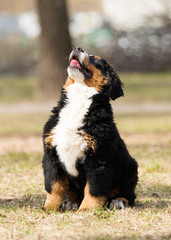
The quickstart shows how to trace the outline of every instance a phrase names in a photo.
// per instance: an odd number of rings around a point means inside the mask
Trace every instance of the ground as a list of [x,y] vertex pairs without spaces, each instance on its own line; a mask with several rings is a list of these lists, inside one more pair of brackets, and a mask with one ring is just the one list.
[[[49,115],[49,109],[54,102],[46,103],[47,108],[43,110],[43,104],[36,102],[32,94],[24,95],[22,92],[26,86],[30,86],[31,92],[33,92],[33,80],[26,80],[24,85],[23,81],[22,90],[18,91],[16,97],[12,91],[7,99],[7,85],[11,83],[4,84],[5,80],[1,81],[1,91],[0,104],[5,110],[0,111],[0,222],[0,239],[29,239],[34,240],[43,239],[82,239],[87,240],[138,239],[171,239],[171,224],[170,220],[171,212],[171,160],[171,118],[168,73],[166,74],[153,75],[152,81],[147,81],[151,79],[151,75],[142,76],[137,74],[133,75],[133,79],[128,75],[129,82],[125,84],[128,88],[126,92],[127,97],[115,102],[113,106],[116,113],[115,118],[120,134],[125,141],[131,154],[137,161],[139,165],[139,181],[136,190],[137,197],[135,207],[124,210],[95,209],[84,213],[69,212],[59,213],[53,211],[49,214],[45,213],[42,209],[46,194],[44,189],[42,167],[41,168],[42,148],[41,134],[43,126]],[[29,108],[20,108],[23,103],[23,99],[28,102]],[[150,85],[151,92],[153,84],[155,93],[147,94]],[[15,102],[16,109],[13,109],[11,103]],[[136,84],[135,83],[135,78],[139,78]],[[37,104],[37,111],[33,106]],[[162,88],[159,80],[162,79]],[[125,73],[122,78],[127,78]],[[164,108],[155,106],[166,106]],[[134,93],[135,84],[137,87]],[[140,106],[149,106],[144,108]],[[137,107],[136,111],[133,106]],[[143,91],[145,96],[143,99]],[[164,97],[161,92],[166,95]]]

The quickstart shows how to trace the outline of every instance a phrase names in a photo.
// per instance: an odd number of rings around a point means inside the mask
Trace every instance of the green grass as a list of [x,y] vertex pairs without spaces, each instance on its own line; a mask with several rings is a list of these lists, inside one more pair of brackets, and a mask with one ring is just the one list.
[[157,115],[149,114],[141,114],[137,115],[131,114],[119,114],[115,116],[115,120],[119,129],[123,132],[126,133],[152,133],[157,132],[159,133],[164,132],[162,133],[171,131],[171,114],[167,113],[169,114],[155,114]]
[[[0,170],[1,174],[2,174],[4,170],[8,173],[15,173],[17,170],[18,174],[20,171],[21,173],[24,171],[32,171],[32,169],[37,168],[40,162],[42,157],[40,153],[28,154],[30,153],[22,152],[9,152],[8,154],[0,155],[0,164],[1,168]],[[12,162],[14,164],[11,164],[11,160]]]
[[30,135],[41,135],[43,130],[43,126],[48,119],[49,114],[28,114],[23,115],[23,114],[12,115],[4,114],[6,115],[0,114],[0,134],[1,136],[8,135],[14,135],[12,136],[23,135],[27,136]]
[[140,102],[170,102],[171,100],[171,93],[170,95],[171,89],[171,72],[166,72],[168,73],[144,73],[120,74],[120,76],[125,86],[125,96],[127,100],[127,102],[133,103]]
[[[101,240],[126,239],[134,240],[145,239],[149,240],[158,239],[164,239],[169,240],[171,237],[171,225],[170,221],[171,209],[171,201],[170,197],[171,189],[170,185],[171,179],[171,161],[170,163],[171,150],[170,146],[171,142],[170,125],[169,127],[170,115],[132,115],[124,114],[116,116],[121,135],[126,142],[131,155],[138,161],[139,167],[139,181],[136,190],[137,198],[135,207],[124,210],[112,210],[97,209],[90,211],[81,213],[71,212],[66,212],[60,213],[53,211],[49,214],[45,213],[42,208],[45,199],[45,195],[43,173],[41,164],[42,154],[42,145],[40,138],[43,123],[47,119],[47,115],[33,115],[21,115],[1,116],[0,120],[4,122],[4,126],[0,132],[1,149],[6,142],[7,147],[0,155],[0,231],[1,239],[29,239],[33,240],[44,239],[84,239]],[[37,151],[33,150],[35,142],[38,146]],[[18,145],[17,148],[12,147],[14,144]],[[21,127],[14,130],[17,125]],[[34,142],[29,144],[30,139]],[[20,138],[22,140],[17,142]]]
[[3,103],[9,103],[21,101],[26,100],[34,100],[36,95],[36,90],[38,83],[38,79],[35,77],[1,77],[0,80],[0,102]]
[[[115,121],[117,124],[119,131],[125,134],[146,133],[168,133],[171,129],[171,114],[157,114],[156,115],[148,114],[133,115],[127,114],[117,114],[115,117]],[[0,113],[0,136],[7,136],[12,134],[14,136],[21,135],[25,136],[32,135],[41,135],[42,133],[43,126],[50,115],[50,111],[49,114],[11,114],[13,115],[5,114],[5,115]]]
[[[95,239],[99,240],[104,239],[170,239],[170,230],[171,224],[169,218],[171,211],[170,189],[169,172],[171,169],[171,165],[170,161],[165,161],[169,153],[164,151],[161,158],[155,158],[159,165],[162,165],[162,172],[160,168],[152,168],[150,174],[146,167],[152,154],[151,145],[134,149],[134,146],[129,146],[132,153],[137,158],[139,165],[139,182],[136,191],[138,195],[135,208],[129,208],[124,211],[120,210],[109,210],[97,209],[83,213],[68,212],[60,213],[53,211],[47,215],[42,209],[43,203],[45,199],[45,195],[43,183],[43,177],[40,159],[41,159],[41,153],[7,153],[1,156],[1,167],[0,171],[1,177],[0,183],[1,187],[0,194],[0,227],[1,239],[83,239]],[[157,152],[161,152],[162,148],[158,145]],[[149,158],[145,158],[145,155],[149,155]]]
[[[171,87],[171,72],[165,72],[163,73],[120,73],[121,80],[124,82],[125,90],[125,95],[127,103],[138,103],[146,101],[147,102],[171,102],[171,93],[170,95]],[[38,77],[0,77],[0,103],[8,103],[21,101],[26,100],[33,100],[37,97],[38,81]]]
[[[60,213],[53,211],[49,214],[45,213],[42,209],[46,195],[44,188],[44,183],[43,172],[41,164],[42,154],[42,145],[41,136],[44,123],[48,118],[49,114],[4,114],[0,113],[0,239],[4,240],[8,239],[35,240],[57,239],[86,240],[138,240],[142,239],[151,240],[167,240],[171,239],[171,224],[170,220],[171,212],[171,174],[170,176],[171,168],[171,114],[116,114],[115,119],[121,136],[126,142],[131,155],[138,161],[139,169],[139,181],[136,190],[137,197],[135,207],[123,210],[96,209],[81,213],[71,212],[67,212]],[[121,78],[125,83],[126,103],[138,103],[147,101],[167,103],[171,100],[170,89],[170,73],[151,74],[121,74]],[[36,96],[36,92],[37,80],[33,78],[19,78],[15,79],[9,78],[0,78],[0,103],[8,103],[21,101],[34,100]]]

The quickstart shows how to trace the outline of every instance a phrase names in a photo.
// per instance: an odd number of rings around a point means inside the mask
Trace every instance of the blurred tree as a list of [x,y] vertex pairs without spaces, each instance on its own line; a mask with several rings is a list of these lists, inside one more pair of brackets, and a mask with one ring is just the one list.
[[40,92],[41,96],[44,96],[50,98],[54,98],[60,90],[64,82],[66,74],[66,68],[68,63],[67,58],[71,50],[71,41],[68,29],[68,18],[67,13],[66,4],[65,0],[36,0],[37,8],[40,20],[41,29],[40,42]]

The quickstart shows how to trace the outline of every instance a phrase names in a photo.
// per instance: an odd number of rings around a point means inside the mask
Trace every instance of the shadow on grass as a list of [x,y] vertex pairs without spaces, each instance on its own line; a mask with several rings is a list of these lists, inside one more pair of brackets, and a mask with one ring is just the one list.
[[171,234],[159,235],[158,236],[156,232],[156,235],[147,234],[147,235],[140,236],[135,235],[129,236],[115,237],[107,235],[101,236],[90,237],[86,238],[82,238],[82,240],[162,240],[160,239],[165,240],[170,240],[171,238]]
[[135,208],[140,209],[163,209],[169,207],[169,206],[171,203],[169,200],[163,199],[148,199],[150,200],[137,201],[135,204]]
[[[12,210],[20,208],[38,209],[43,210],[43,208],[44,202],[46,197],[45,194],[30,194],[32,195],[27,195],[22,197],[22,198],[1,199],[0,200],[0,209],[8,210]],[[163,209],[169,206],[170,205],[170,201],[166,199],[156,198],[156,196],[145,199],[141,200],[137,200],[135,203],[135,209]]]
[[149,187],[146,187],[145,190],[141,189],[138,190],[137,195],[138,197],[136,201],[135,207],[137,208],[146,209],[144,208],[159,209],[163,209],[167,207],[171,204],[170,193],[171,189],[170,185],[166,184],[161,184],[157,185],[153,185]]
[[45,198],[45,194],[31,194],[33,195],[28,195],[24,196],[21,198],[2,199],[0,199],[0,209],[11,210],[13,210],[19,208],[27,208],[42,209],[42,208],[44,204]]

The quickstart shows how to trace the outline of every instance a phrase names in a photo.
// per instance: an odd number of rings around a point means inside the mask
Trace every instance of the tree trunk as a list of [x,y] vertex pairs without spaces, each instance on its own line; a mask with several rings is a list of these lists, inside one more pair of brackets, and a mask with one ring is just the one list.
[[68,19],[65,0],[36,0],[38,12],[40,20],[41,29],[40,42],[40,84],[39,89],[41,97],[52,98],[56,97],[60,90],[64,82],[67,75],[66,70],[68,63],[68,56],[71,50],[71,41],[68,29]]

